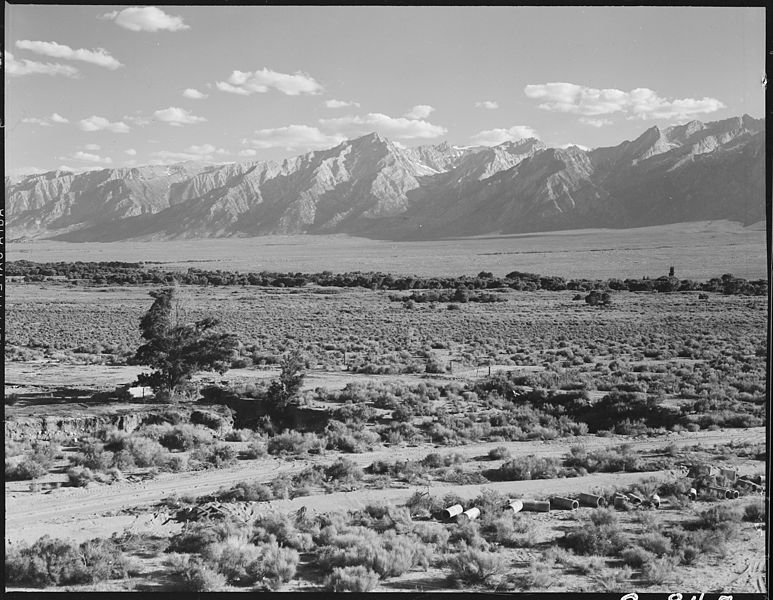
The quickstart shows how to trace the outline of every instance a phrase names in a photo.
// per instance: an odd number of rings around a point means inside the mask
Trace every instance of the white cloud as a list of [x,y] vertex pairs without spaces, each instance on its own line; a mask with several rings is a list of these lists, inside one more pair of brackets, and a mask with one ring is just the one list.
[[145,117],[140,114],[133,115],[127,115],[123,117],[123,120],[137,126],[144,126],[149,124],[152,121],[146,117]]
[[425,119],[435,110],[433,106],[427,105],[415,105],[411,110],[403,116],[409,119]]
[[21,123],[29,124],[33,124],[41,126],[50,126],[53,124],[49,120],[45,118],[31,117],[25,117],[21,119]]
[[300,71],[293,74],[280,73],[266,68],[252,72],[242,72],[235,69],[225,82],[217,82],[216,87],[222,91],[244,95],[250,95],[254,93],[264,93],[274,89],[287,95],[294,96],[302,94],[308,94],[312,95],[321,93],[322,87],[314,78]]
[[303,150],[329,148],[342,142],[346,138],[335,134],[325,134],[317,128],[304,125],[291,125],[283,127],[257,130],[252,138],[241,140],[244,144],[256,149],[279,148],[290,150]]
[[494,101],[484,100],[486,101],[479,101],[474,104],[475,108],[482,108],[491,110],[500,108],[498,102]]
[[186,148],[184,152],[179,152],[163,150],[154,152],[150,155],[159,159],[151,162],[154,164],[163,164],[170,161],[195,161],[212,162],[214,156],[228,154],[226,150],[218,148],[211,144],[205,144],[201,145],[192,145]]
[[528,126],[518,125],[505,129],[501,128],[481,131],[470,138],[473,143],[477,145],[495,146],[508,141],[516,141],[528,138],[535,138],[539,139],[539,136],[535,130]]
[[35,124],[42,126],[50,126],[54,123],[58,123],[63,124],[69,123],[69,120],[63,117],[57,113],[54,113],[49,117],[40,118],[36,117],[25,117],[20,120],[24,123]]
[[370,132],[375,131],[387,137],[402,139],[421,139],[434,138],[447,134],[447,129],[422,120],[409,119],[404,117],[395,118],[379,113],[370,113],[364,116],[351,116],[328,119],[320,119],[319,123],[325,128],[348,137],[366,134]]
[[102,164],[112,164],[112,159],[109,157],[102,157],[98,155],[85,152],[79,151],[74,154],[72,158],[83,161]]
[[97,151],[101,149],[100,145],[96,144],[87,144],[83,147],[87,150],[93,151]]
[[246,149],[239,151],[238,155],[242,157],[253,157],[257,155],[257,151],[253,149]]
[[102,48],[98,48],[94,50],[80,49],[74,49],[68,46],[52,42],[24,40],[17,40],[15,44],[18,48],[27,50],[50,57],[71,60],[77,60],[97,65],[113,70],[117,69],[123,65],[106,50]]
[[130,148],[130,149],[125,150],[124,153],[130,156],[136,156],[137,152],[135,149]]
[[42,63],[25,59],[17,60],[11,52],[4,52],[5,64],[5,73],[10,76],[23,76],[33,74],[60,75],[72,78],[77,78],[80,74],[78,69],[69,65],[65,65],[58,63]]
[[579,122],[587,125],[599,128],[612,124],[613,122],[612,120],[604,118],[600,118],[580,117]]
[[102,16],[103,19],[113,20],[116,24],[128,30],[137,32],[140,31],[153,32],[165,30],[166,31],[177,31],[189,29],[189,26],[184,23],[182,17],[168,15],[159,8],[152,6],[139,7],[135,6],[118,11],[113,11]]
[[192,124],[206,121],[206,118],[194,115],[187,110],[176,107],[169,107],[169,108],[155,111],[154,116],[159,120],[168,123],[173,126],[180,126],[188,124]]
[[537,106],[544,110],[591,116],[607,115],[619,112],[625,113],[628,118],[652,119],[687,118],[702,114],[713,112],[725,107],[720,100],[706,97],[699,99],[686,98],[682,99],[669,99],[660,97],[655,91],[647,88],[637,88],[629,92],[616,89],[596,89],[570,83],[554,82],[545,84],[528,85],[523,89],[527,97],[544,101]]
[[79,121],[79,125],[82,130],[87,132],[102,131],[109,131],[115,133],[126,133],[130,131],[130,127],[121,121],[117,122],[111,122],[106,118],[99,116],[93,116]]
[[333,99],[325,101],[325,104],[327,108],[335,109],[338,108],[354,107],[359,108],[361,103],[354,101],[344,101]]
[[193,88],[188,88],[183,92],[183,96],[190,99],[202,99],[207,98],[207,95]]

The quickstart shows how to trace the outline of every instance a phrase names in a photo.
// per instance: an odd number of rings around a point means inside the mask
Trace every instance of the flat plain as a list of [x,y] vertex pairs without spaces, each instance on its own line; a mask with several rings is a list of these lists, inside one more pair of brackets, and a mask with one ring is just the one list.
[[483,270],[502,274],[515,270],[565,277],[606,278],[627,278],[656,277],[667,273],[670,266],[675,266],[679,278],[706,279],[728,273],[749,279],[767,277],[764,224],[747,227],[726,220],[620,230],[579,230],[534,234],[491,236],[422,242],[393,242],[340,235],[322,236],[276,236],[160,242],[71,243],[43,240],[8,244],[8,259],[41,262],[72,261],[158,261],[168,268],[195,268],[240,271],[318,272],[327,269],[335,272],[374,271],[425,276],[474,275]]
[[[171,404],[117,396],[116,387],[131,384],[143,367],[127,363],[141,341],[137,324],[150,305],[152,285],[116,286],[49,280],[35,283],[9,282],[6,297],[6,546],[12,571],[33,555],[87,556],[90,570],[41,576],[38,586],[75,591],[227,590],[526,591],[655,591],[758,592],[765,587],[763,475],[766,461],[765,414],[767,304],[764,297],[690,292],[612,292],[609,306],[590,306],[577,291],[494,291],[500,302],[407,302],[408,292],[331,287],[181,286],[176,290],[186,321],[211,316],[240,338],[238,354],[227,373],[198,373],[188,394]],[[570,277],[658,277],[674,265],[679,276],[703,280],[727,273],[764,278],[764,232],[714,222],[679,231],[581,232],[399,245],[342,238],[297,238],[68,246],[44,241],[11,247],[10,259],[160,261],[163,267],[307,272],[356,270],[429,275],[455,275],[518,270]],[[292,425],[277,411],[275,423],[253,417],[280,373],[280,358],[299,349],[307,362],[304,380],[295,400],[301,420]],[[596,495],[614,507],[559,508],[582,494]],[[550,503],[550,512],[505,510],[516,500]],[[440,508],[472,509],[471,518],[442,519]],[[70,541],[52,545],[38,542],[43,534]]]

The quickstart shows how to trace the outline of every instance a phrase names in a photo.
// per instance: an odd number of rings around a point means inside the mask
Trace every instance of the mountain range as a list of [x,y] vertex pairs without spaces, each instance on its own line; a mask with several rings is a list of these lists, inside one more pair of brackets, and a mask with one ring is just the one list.
[[696,121],[666,128],[652,127],[633,141],[625,141],[615,146],[588,150],[575,146],[554,149],[533,138],[492,146],[456,147],[447,143],[407,148],[375,133],[282,161],[251,162],[216,165],[190,162],[169,165],[106,169],[77,173],[57,171],[5,179],[9,240],[49,238],[74,242],[183,239],[211,237],[342,233],[379,239],[414,240],[499,233],[521,233],[593,227],[626,228],[694,221],[726,219],[748,225],[765,219],[764,121],[746,115],[708,123]]

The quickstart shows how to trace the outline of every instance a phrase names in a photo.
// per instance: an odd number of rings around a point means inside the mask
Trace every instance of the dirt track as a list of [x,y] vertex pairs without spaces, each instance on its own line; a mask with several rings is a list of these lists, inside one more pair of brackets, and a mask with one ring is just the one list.
[[[201,472],[167,473],[144,483],[118,483],[108,486],[94,486],[87,489],[63,488],[47,493],[31,492],[6,484],[6,539],[30,539],[47,532],[46,524],[64,520],[94,522],[94,535],[104,534],[106,523],[100,526],[93,519],[98,515],[154,504],[173,494],[203,495],[244,480],[268,481],[280,474],[296,472],[315,462],[330,463],[339,453],[331,454],[300,460],[263,459],[244,461],[231,468]],[[764,443],[766,436],[764,427],[741,430],[671,434],[662,437],[632,441],[626,437],[603,438],[589,436],[540,442],[492,442],[449,448],[434,449],[430,447],[389,448],[346,456],[364,468],[375,460],[420,459],[430,452],[456,451],[469,459],[486,455],[489,449],[499,446],[507,446],[514,456],[532,454],[561,456],[573,445],[581,444],[589,448],[601,448],[625,443],[642,452],[655,450],[673,444],[680,446],[700,444],[707,446],[730,442]],[[431,487],[433,494],[443,494],[453,491],[461,496],[470,497],[477,495],[482,486],[506,493],[541,496],[553,493],[567,493],[619,485],[626,485],[650,476],[671,477],[674,473],[666,471],[653,473],[597,474],[579,478],[498,483],[464,486],[443,484]],[[319,511],[361,506],[375,500],[389,500],[396,502],[407,499],[418,487],[362,490],[272,502],[266,506],[289,510],[305,506]]]

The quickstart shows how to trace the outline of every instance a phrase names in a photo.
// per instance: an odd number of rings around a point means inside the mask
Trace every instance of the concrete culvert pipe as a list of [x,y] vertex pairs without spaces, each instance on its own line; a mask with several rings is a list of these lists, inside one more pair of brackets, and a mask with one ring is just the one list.
[[573,499],[562,497],[554,497],[550,499],[550,505],[551,509],[576,510],[579,506],[579,502]]
[[523,509],[524,511],[539,512],[550,512],[550,501],[522,500]]
[[720,496],[724,496],[725,499],[732,499],[734,490],[726,489],[727,488],[716,487],[710,486],[708,489],[714,492]]
[[697,498],[697,491],[695,488],[691,488],[688,493],[688,497],[692,500],[696,500]]
[[732,493],[732,498],[735,499],[739,498],[740,494],[741,493],[737,490],[730,490]]
[[661,500],[658,494],[654,494],[651,498],[652,505],[656,508],[660,508]]
[[456,504],[440,511],[440,519],[445,520],[449,520],[455,517],[463,512],[463,508],[461,504]]
[[741,485],[750,488],[754,490],[761,490],[762,486],[754,482],[744,478],[740,478],[736,481],[736,485]]
[[511,500],[505,507],[505,511],[519,512],[523,510],[523,502],[520,500]]
[[584,493],[580,493],[578,497],[579,503],[584,506],[598,507],[602,507],[606,506],[607,502],[604,497],[592,494]]
[[632,493],[628,493],[627,496],[630,501],[635,504],[640,504],[643,502],[643,498],[642,498],[636,494]]
[[457,522],[471,521],[477,519],[480,515],[480,508],[474,507],[463,512],[456,517]]
[[617,508],[626,508],[628,504],[628,499],[622,496],[616,496],[614,499],[614,507]]

